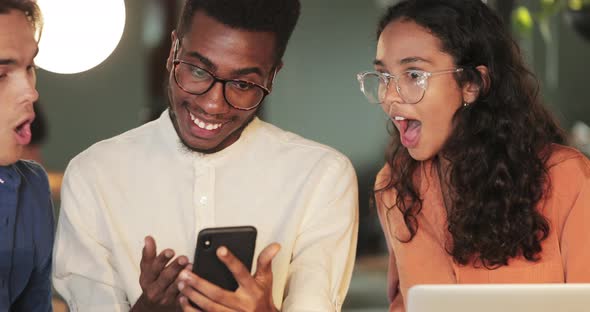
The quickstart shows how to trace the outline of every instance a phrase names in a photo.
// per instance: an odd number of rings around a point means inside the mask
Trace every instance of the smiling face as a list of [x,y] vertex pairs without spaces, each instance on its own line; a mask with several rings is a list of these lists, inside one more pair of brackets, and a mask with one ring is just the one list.
[[[392,119],[400,135],[401,142],[408,150],[411,157],[417,160],[426,160],[431,158],[439,152],[447,140],[453,128],[453,116],[463,103],[465,93],[455,80],[453,73],[446,74],[434,75],[428,78],[426,90],[422,99],[417,104],[409,104],[404,102],[397,92],[393,80],[390,84],[384,101],[382,105],[384,110]],[[456,67],[451,55],[441,51],[441,41],[424,28],[411,21],[397,20],[386,26],[379,38],[375,63],[375,69],[380,72],[398,75],[411,69],[433,72],[452,69]]]
[[35,68],[33,60],[38,50],[33,27],[21,11],[12,10],[5,14],[0,14],[0,165],[4,166],[14,163],[20,158],[25,146],[31,141],[31,130],[30,126],[34,118],[33,104],[38,98],[38,94],[35,88],[36,81]]
[[[271,89],[276,61],[275,56],[275,35],[270,32],[254,32],[229,27],[199,11],[194,15],[190,29],[181,40],[176,58],[199,67],[222,79],[235,79],[254,83]],[[239,137],[244,128],[253,118],[257,110],[239,110],[229,105],[224,98],[222,83],[217,82],[204,94],[196,95],[185,92],[177,84],[174,77],[174,44],[171,49],[167,65],[169,72],[169,94],[171,110],[171,117],[177,133],[184,144],[191,150],[208,153],[217,152],[233,144]],[[172,33],[172,41],[176,42],[176,33]]]

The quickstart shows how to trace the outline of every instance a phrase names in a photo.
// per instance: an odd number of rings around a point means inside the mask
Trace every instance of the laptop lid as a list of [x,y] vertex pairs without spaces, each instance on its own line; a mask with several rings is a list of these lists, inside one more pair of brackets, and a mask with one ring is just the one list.
[[445,285],[419,285],[409,288],[407,302],[407,312],[496,312],[500,311],[505,312],[590,312],[590,284],[450,284]]

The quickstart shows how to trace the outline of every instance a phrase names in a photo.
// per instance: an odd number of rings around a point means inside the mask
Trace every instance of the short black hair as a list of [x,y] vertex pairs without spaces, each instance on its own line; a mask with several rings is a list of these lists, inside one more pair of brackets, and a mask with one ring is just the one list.
[[222,23],[230,27],[250,31],[271,32],[275,34],[276,38],[276,48],[275,55],[277,63],[282,59],[288,42],[296,24],[300,14],[300,4],[299,0],[186,0],[182,10],[181,16],[177,26],[177,35],[180,40],[188,32],[195,12],[200,11]]
[[[17,10],[23,12],[31,24],[33,28],[37,33],[40,37],[43,25],[41,12],[38,6],[35,1],[29,0],[0,0],[0,14],[4,14],[8,13],[12,10]],[[37,36],[37,40],[39,39]]]

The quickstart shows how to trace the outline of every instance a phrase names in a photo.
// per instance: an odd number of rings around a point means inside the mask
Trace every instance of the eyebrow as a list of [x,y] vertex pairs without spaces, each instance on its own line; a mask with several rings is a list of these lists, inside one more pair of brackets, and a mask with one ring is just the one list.
[[[187,53],[188,56],[197,59],[202,63],[209,69],[213,71],[216,71],[218,67],[208,58],[195,51],[192,51]],[[261,77],[263,76],[262,71],[259,67],[248,67],[232,71],[232,75],[237,76],[242,76],[250,74],[256,74]]]
[[[17,61],[15,59],[11,59],[10,58],[6,59],[0,59],[0,65],[13,65],[17,64]],[[39,52],[39,48],[37,48],[34,53],[33,55],[33,59],[37,56]]]
[[12,65],[16,64],[16,61],[13,59],[0,59],[0,65]]
[[381,66],[385,66],[383,62],[380,60],[375,59],[373,62],[373,65]]
[[[432,63],[430,60],[420,57],[406,57],[408,58],[404,58],[398,62],[402,65],[419,62]],[[377,66],[385,66],[385,64],[380,60],[377,59],[373,61],[373,64]]]
[[189,57],[193,58],[198,60],[205,65],[208,69],[215,70],[217,69],[217,66],[210,60],[206,57],[197,52],[192,51],[194,52],[189,52],[187,53]]
[[399,63],[403,65],[406,64],[419,62],[432,63],[431,61],[421,57],[413,56],[415,57],[408,57],[401,60],[400,61]]

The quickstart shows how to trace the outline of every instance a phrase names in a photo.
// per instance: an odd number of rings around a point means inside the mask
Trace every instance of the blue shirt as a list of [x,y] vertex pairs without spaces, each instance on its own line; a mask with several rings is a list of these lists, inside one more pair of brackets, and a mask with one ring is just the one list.
[[26,161],[21,161],[9,166],[0,166],[0,312],[39,311],[52,311],[51,302],[51,284],[50,280],[52,251],[54,236],[54,217],[47,175],[40,165]]

